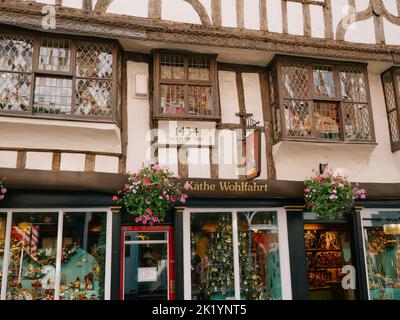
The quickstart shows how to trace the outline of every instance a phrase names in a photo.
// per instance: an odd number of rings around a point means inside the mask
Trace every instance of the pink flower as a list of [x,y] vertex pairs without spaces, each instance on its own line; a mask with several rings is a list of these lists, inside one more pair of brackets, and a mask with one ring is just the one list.
[[310,189],[308,187],[303,190],[307,193],[310,192]]
[[112,198],[113,201],[118,201],[119,200],[118,196],[114,195]]
[[363,194],[359,197],[362,199],[366,199],[366,195],[364,194]]
[[159,170],[160,168],[161,167],[157,164],[155,164],[151,166],[151,169],[154,170]]
[[137,217],[136,216],[135,221],[136,223],[142,220],[142,215],[141,215]]
[[0,200],[2,200],[6,197],[4,195],[0,195]]
[[7,189],[6,188],[2,188],[1,191],[1,193],[5,194],[7,191]]
[[125,184],[125,186],[124,186],[126,190],[130,189],[130,185],[129,184]]
[[154,223],[150,221],[149,224],[150,225],[152,226],[153,224]]
[[185,204],[186,202],[185,198],[182,197],[180,200],[181,203]]
[[144,217],[146,221],[150,219],[150,216],[149,215],[145,215],[145,217]]
[[176,200],[177,199],[173,196],[170,196],[169,199],[171,202],[175,202]]
[[158,217],[154,217],[152,218],[153,222],[158,223],[156,222],[160,222],[160,219]]
[[151,209],[149,207],[147,210],[146,208],[146,213],[148,213],[150,215],[154,214],[153,213]]
[[164,178],[164,182],[168,182],[170,180],[168,178]]
[[184,189],[187,190],[193,189],[192,188],[192,186],[191,185],[187,180],[184,185]]
[[330,200],[334,200],[338,198],[336,195],[332,194],[329,198]]

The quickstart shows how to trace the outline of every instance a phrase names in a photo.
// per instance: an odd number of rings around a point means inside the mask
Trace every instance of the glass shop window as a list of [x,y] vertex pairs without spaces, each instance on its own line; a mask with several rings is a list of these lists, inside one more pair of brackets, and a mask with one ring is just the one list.
[[[255,212],[220,213],[216,212],[210,213],[191,213],[191,262],[192,300],[231,300],[235,299],[248,300],[263,300],[282,299],[281,285],[277,219],[277,212],[273,211],[263,212],[253,211]],[[235,280],[239,280],[239,287],[235,288]],[[238,252],[237,261],[234,252]],[[239,279],[235,279],[235,274],[239,275]],[[235,235],[232,230],[238,230]],[[233,218],[237,213],[237,219]]]
[[363,230],[366,262],[367,266],[369,294],[371,300],[400,300],[400,211],[383,211],[363,213]]
[[[8,300],[58,300],[101,300],[105,298],[106,228],[107,214],[103,212],[75,212],[71,213],[51,212],[13,212],[11,226],[7,226],[10,230],[10,242],[5,244],[6,224],[6,213],[0,213],[0,271],[3,271],[5,251],[9,252],[8,269],[5,274],[1,274],[0,281],[7,279],[6,291],[2,292],[2,297]],[[59,223],[61,216],[63,224],[61,239]],[[60,267],[56,266],[58,260]],[[59,240],[62,245],[58,246]]]

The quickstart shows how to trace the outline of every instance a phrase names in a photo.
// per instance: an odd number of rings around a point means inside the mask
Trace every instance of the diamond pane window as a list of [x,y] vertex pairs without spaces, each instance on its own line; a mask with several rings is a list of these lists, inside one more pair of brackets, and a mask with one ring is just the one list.
[[367,97],[366,84],[364,74],[362,68],[350,67],[342,67],[339,72],[342,97],[344,101],[361,102],[367,102]]
[[19,37],[0,35],[0,70],[6,71],[25,72],[32,72],[33,43],[32,39],[27,38],[23,37]]
[[395,151],[400,149],[400,121],[399,117],[400,107],[400,68],[392,68],[382,74],[382,80],[385,98],[387,114],[389,127],[389,131],[392,145],[392,150]]
[[72,80],[68,79],[49,77],[36,77],[35,93],[33,111],[34,113],[51,114],[71,114],[72,94]]
[[305,101],[287,100],[284,107],[286,128],[287,130],[287,135],[290,137],[310,137],[312,134],[312,123],[310,113],[310,109],[309,102]]
[[336,97],[333,68],[325,66],[314,66],[313,70],[314,86],[315,94],[320,97],[327,97],[332,98]]
[[211,87],[194,86],[189,86],[189,115],[212,115],[212,104]]
[[95,43],[89,42],[78,42],[77,55],[76,73],[77,77],[96,78],[112,78],[113,66],[113,59],[112,46],[104,44]]
[[344,126],[346,134],[346,138],[350,140],[370,140],[372,136],[371,135],[371,131],[370,118],[368,106],[367,104],[343,103],[343,110]]
[[161,78],[166,79],[181,79],[181,80],[185,79],[184,61],[182,56],[176,55],[161,55]]
[[319,138],[326,139],[339,140],[341,139],[340,130],[340,125],[339,108],[337,103],[332,103],[318,102],[314,104],[315,115],[316,133]]
[[163,114],[184,115],[186,114],[185,101],[185,87],[177,85],[161,85],[161,106]]
[[310,94],[310,88],[308,74],[307,65],[301,64],[287,63],[282,66],[283,88],[284,97],[287,98],[305,99],[309,98]]
[[31,75],[23,73],[4,73],[0,72],[0,110],[9,111],[29,111],[29,106],[31,87]]
[[112,82],[109,80],[101,80],[77,79],[76,84],[76,105],[74,109],[74,114],[81,115],[88,115],[108,117],[112,116]]
[[67,40],[57,39],[42,39],[40,48],[39,67],[41,70],[52,71],[57,71],[66,72],[70,71],[71,65],[71,42]]
[[189,80],[209,81],[210,79],[210,63],[209,58],[205,57],[197,56],[193,56],[189,57]]

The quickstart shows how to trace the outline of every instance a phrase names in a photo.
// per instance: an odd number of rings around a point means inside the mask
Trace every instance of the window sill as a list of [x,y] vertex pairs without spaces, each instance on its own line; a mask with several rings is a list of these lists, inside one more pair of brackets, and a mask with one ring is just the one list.
[[323,144],[328,145],[326,144],[335,145],[361,145],[372,146],[376,146],[379,144],[373,141],[345,141],[325,140],[305,139],[297,139],[291,138],[293,139],[283,138],[282,138],[277,140],[272,144],[276,145],[282,142],[287,142],[302,143],[319,144]]
[[204,116],[176,115],[154,115],[153,118],[155,120],[177,120],[182,121],[186,120],[197,121],[220,121],[222,117],[218,116]]

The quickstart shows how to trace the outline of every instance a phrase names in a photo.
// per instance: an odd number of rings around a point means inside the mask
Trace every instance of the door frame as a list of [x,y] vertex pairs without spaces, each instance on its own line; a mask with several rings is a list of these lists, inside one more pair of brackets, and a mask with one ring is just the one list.
[[[124,285],[125,275],[124,271],[125,265],[125,234],[128,232],[146,232],[150,233],[155,232],[167,232],[167,238],[168,246],[167,244],[168,265],[167,284],[168,296],[168,300],[173,300],[175,299],[174,260],[173,226],[123,226],[121,229],[121,246],[120,253],[121,251],[120,266],[120,300],[124,300]],[[147,243],[144,240],[143,243]]]

